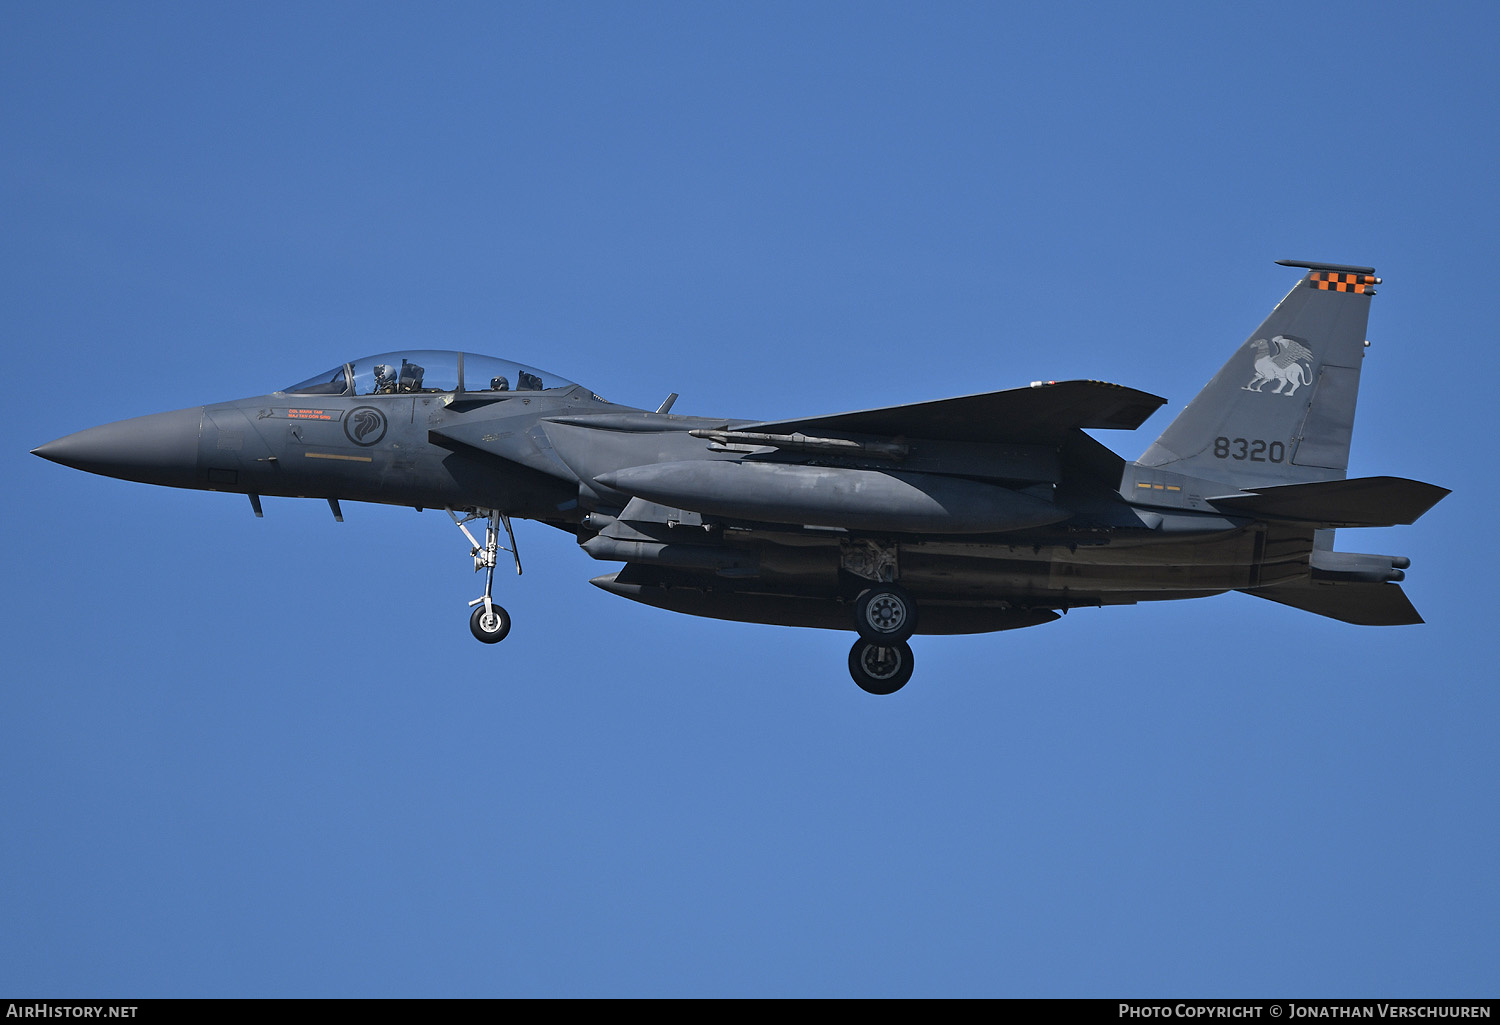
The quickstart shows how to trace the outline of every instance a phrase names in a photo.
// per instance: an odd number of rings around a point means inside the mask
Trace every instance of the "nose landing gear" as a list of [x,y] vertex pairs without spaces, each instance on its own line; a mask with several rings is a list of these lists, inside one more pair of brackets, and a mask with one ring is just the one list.
[[[474,609],[470,618],[470,628],[474,637],[484,643],[494,644],[504,640],[511,628],[511,619],[507,611],[492,600],[495,569],[499,551],[504,550],[512,553],[518,576],[522,574],[522,568],[509,516],[495,509],[480,509],[470,512],[462,518],[449,507],[447,513],[470,541],[475,573],[482,568],[486,571],[485,589],[482,596],[469,602]],[[486,539],[482,546],[465,524],[478,519],[486,519]],[[499,535],[502,525],[509,542],[509,548],[500,544]]]
[[482,604],[475,607],[470,619],[470,629],[475,638],[485,643],[497,643],[503,640],[509,633],[511,622],[508,612],[501,606],[492,602],[487,605]]

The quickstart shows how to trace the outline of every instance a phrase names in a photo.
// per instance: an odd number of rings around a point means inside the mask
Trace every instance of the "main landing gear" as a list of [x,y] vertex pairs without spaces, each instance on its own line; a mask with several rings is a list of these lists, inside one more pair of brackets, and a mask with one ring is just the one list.
[[[495,569],[499,551],[504,550],[513,554],[517,574],[521,576],[522,568],[509,517],[498,510],[490,509],[475,510],[462,517],[449,508],[447,512],[470,542],[475,572],[485,568],[486,578],[484,594],[468,604],[474,609],[469,620],[472,635],[481,642],[493,644],[504,640],[511,628],[511,619],[507,611],[492,600]],[[465,524],[478,519],[486,519],[486,539],[482,546]],[[500,544],[499,536],[502,525],[509,542],[509,548]]]
[[884,695],[896,692],[910,680],[914,670],[914,657],[911,647],[905,641],[893,642],[875,642],[859,639],[850,651],[848,662],[851,677],[860,688],[871,694]]
[[880,583],[863,591],[855,601],[855,626],[862,639],[874,642],[894,642],[905,641],[914,633],[917,623],[917,607],[905,591],[892,584]]
[[851,676],[856,684],[868,693],[885,695],[896,692],[910,680],[914,669],[914,656],[907,641],[917,626],[917,606],[905,591],[891,583],[878,583],[860,593],[854,604],[855,627],[861,637],[850,651],[848,663]]

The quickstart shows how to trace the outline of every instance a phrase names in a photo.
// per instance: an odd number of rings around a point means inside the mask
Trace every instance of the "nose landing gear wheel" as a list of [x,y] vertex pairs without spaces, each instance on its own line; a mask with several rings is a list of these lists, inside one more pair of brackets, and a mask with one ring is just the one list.
[[855,615],[856,629],[864,640],[889,644],[906,640],[915,632],[917,615],[916,605],[908,594],[898,587],[887,585],[878,585],[861,593],[855,603]]
[[854,682],[867,693],[882,695],[894,693],[910,681],[914,668],[914,657],[910,647],[905,641],[876,643],[861,639],[854,644],[848,659],[849,669]]
[[[473,609],[470,621],[471,634],[481,642],[492,644],[500,642],[507,636],[511,626],[511,619],[504,608],[493,602],[492,597],[495,570],[500,550],[512,552],[518,576],[522,569],[509,516],[497,509],[468,510],[466,515],[461,516],[450,507],[445,510],[470,542],[475,571],[486,570],[484,595],[468,603]],[[481,545],[465,524],[478,519],[487,520],[485,544]],[[509,549],[499,543],[499,533],[503,526],[510,543]]]
[[508,634],[511,627],[511,620],[506,610],[497,604],[491,603],[488,610],[483,603],[477,606],[471,615],[470,626],[473,636],[482,642],[494,644],[502,641]]

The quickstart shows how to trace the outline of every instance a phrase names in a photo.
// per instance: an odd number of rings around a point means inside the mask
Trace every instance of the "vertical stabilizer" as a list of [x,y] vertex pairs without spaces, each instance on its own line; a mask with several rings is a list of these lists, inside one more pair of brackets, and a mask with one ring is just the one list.
[[1278,260],[1281,265],[1308,268],[1308,272],[1138,461],[1141,466],[1161,467],[1193,476],[1229,482],[1240,488],[1343,479],[1346,473],[1371,298],[1379,281],[1372,268]]

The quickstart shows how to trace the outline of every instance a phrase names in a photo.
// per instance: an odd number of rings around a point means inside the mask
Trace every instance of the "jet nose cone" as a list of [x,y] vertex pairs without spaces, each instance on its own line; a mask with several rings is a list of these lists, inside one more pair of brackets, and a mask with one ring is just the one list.
[[88,429],[47,443],[32,450],[33,454],[72,468],[133,481],[183,487],[196,487],[199,439],[204,407],[187,409],[135,418]]

